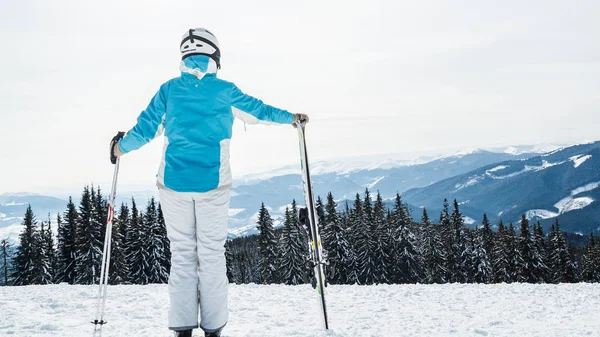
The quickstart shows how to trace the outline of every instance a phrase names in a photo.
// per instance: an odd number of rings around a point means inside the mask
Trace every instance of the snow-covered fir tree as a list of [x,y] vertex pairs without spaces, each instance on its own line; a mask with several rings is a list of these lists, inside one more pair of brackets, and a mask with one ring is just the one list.
[[128,283],[134,284],[139,283],[134,274],[134,270],[139,271],[141,270],[140,266],[135,266],[134,260],[138,261],[137,259],[140,249],[138,245],[140,244],[139,232],[140,232],[142,218],[141,218],[135,201],[132,197],[131,202],[131,214],[128,221],[128,224],[125,228],[124,247],[125,245],[125,258],[128,271]]
[[377,262],[376,274],[373,276],[377,283],[391,283],[392,275],[393,256],[394,248],[390,249],[390,245],[393,245],[393,238],[386,220],[386,209],[381,195],[378,191],[373,209],[373,223],[372,227],[373,231],[373,243],[374,257]]
[[575,273],[576,267],[561,230],[558,220],[557,218],[553,226],[552,226],[549,237],[548,236],[550,253],[549,259],[551,268],[552,276],[551,282],[558,283],[572,283],[577,281]]
[[124,242],[125,234],[125,230],[129,223],[129,210],[126,204],[123,203],[120,208],[118,213],[113,220],[113,226],[111,240],[111,254],[110,267],[109,284],[122,284],[127,282],[129,271],[126,263]]
[[358,272],[361,283],[367,285],[378,283],[378,280],[376,276],[380,274],[381,265],[381,261],[378,261],[376,254],[377,240],[377,225],[374,220],[373,215],[373,209],[372,200],[368,188],[365,192],[365,196],[362,207],[363,215],[362,217],[357,217],[356,220],[359,224],[356,228],[362,230],[362,232],[359,236],[356,249],[357,253],[357,258],[360,263]]
[[424,207],[421,222],[423,235],[421,248],[424,273],[424,283],[435,283],[439,284],[447,282],[446,278],[447,274],[446,265],[446,253],[440,231],[440,226],[436,226],[432,225],[426,210]]
[[264,284],[278,283],[277,272],[277,258],[278,254],[277,249],[277,240],[273,226],[273,220],[269,212],[262,202],[257,223],[257,228],[259,232],[258,238],[259,246],[259,259],[261,282]]
[[498,225],[498,231],[496,234],[496,239],[494,243],[493,252],[494,259],[493,261],[494,281],[497,283],[507,283],[511,282],[510,265],[511,257],[511,240],[503,224],[501,219]]
[[454,270],[456,263],[457,257],[455,257],[453,249],[454,236],[454,232],[451,223],[449,209],[449,204],[446,198],[443,202],[443,208],[440,214],[439,222],[441,235],[445,253],[446,253],[446,263],[445,268],[447,273],[445,277],[446,282],[453,282],[454,276]]
[[421,272],[420,258],[415,247],[416,238],[414,234],[410,229],[411,221],[407,206],[403,204],[400,195],[396,194],[393,210],[391,216],[392,226],[395,230],[393,235],[396,245],[396,268],[394,271],[393,282],[402,284],[409,283],[416,283],[420,280]]
[[13,244],[7,239],[2,239],[0,242],[0,285],[7,286],[12,283],[12,272],[13,274],[12,265],[12,252]]
[[[364,213],[362,207],[362,201],[360,195],[357,193],[352,209],[349,210],[348,221],[351,245],[356,257],[353,269],[353,273],[351,273],[351,279],[347,280],[349,284],[364,284],[365,277],[364,274],[366,271],[361,269],[366,265],[362,259],[363,257],[368,255],[365,251],[369,249],[367,236],[368,234],[368,228],[364,221]],[[352,275],[356,277],[356,279],[352,279]]]
[[289,285],[296,285],[308,282],[308,272],[306,257],[308,253],[307,248],[307,242],[302,234],[305,229],[301,229],[297,217],[297,207],[294,200],[292,206],[292,210],[286,207],[284,224],[281,237],[279,250],[281,254],[279,258],[278,269],[281,272],[279,277],[282,282]]
[[471,233],[470,237],[472,241],[470,244],[472,248],[471,255],[471,265],[473,269],[471,273],[472,275],[472,281],[476,283],[491,283],[493,280],[493,276],[492,263],[491,263],[487,252],[484,247],[484,233],[483,229],[476,229],[475,233]]
[[345,284],[349,279],[355,257],[349,242],[346,237],[346,232],[343,227],[342,222],[343,220],[336,210],[337,206],[334,200],[333,196],[330,191],[327,197],[327,203],[325,207],[325,223],[323,235],[324,246],[327,251],[327,255],[328,264],[326,267],[327,281],[332,284]]
[[532,272],[533,278],[535,283],[542,283],[547,282],[549,270],[547,263],[547,255],[545,242],[544,237],[543,229],[541,223],[538,221],[533,227],[533,242],[532,251],[533,255]]
[[158,219],[158,211],[155,199],[152,197],[148,203],[144,219],[144,226],[143,231],[147,232],[147,250],[148,254],[147,257],[148,269],[146,272],[148,279],[148,283],[166,283],[168,279],[168,273],[165,266],[164,258],[166,254],[164,245],[163,240],[166,235],[166,228],[160,225]]
[[470,274],[472,270],[471,261],[471,248],[468,243],[464,226],[464,222],[462,212],[461,214],[457,200],[455,198],[454,203],[454,208],[450,219],[453,232],[451,237],[452,239],[451,254],[453,258],[453,265],[450,266],[450,271],[452,276],[451,281],[453,282],[466,283],[471,279]]
[[44,278],[41,283],[44,284],[48,284],[55,283],[58,271],[58,268],[56,256],[56,249],[54,245],[54,240],[51,223],[50,213],[44,227],[44,222],[42,222],[40,233],[41,237],[42,253],[42,260],[46,271],[47,272],[43,273]]
[[591,283],[600,282],[600,267],[598,264],[599,259],[597,255],[599,250],[596,244],[595,245],[596,240],[593,233],[590,233],[589,240],[584,250],[582,258],[581,277],[582,281]]
[[75,284],[75,271],[77,252],[77,231],[78,215],[76,207],[70,196],[69,201],[67,205],[67,209],[58,223],[57,236],[57,248],[59,272],[57,276],[57,282],[66,282],[70,284]]
[[228,280],[229,283],[235,283],[233,268],[234,259],[233,254],[231,251],[230,244],[231,241],[227,240],[225,246],[226,270],[226,273]]
[[[160,236],[162,249],[164,253],[161,258],[161,262],[163,267],[166,271],[166,275],[168,276],[170,272],[171,266],[171,258],[170,241],[167,234],[167,229],[161,204],[158,202],[158,210],[157,215],[159,238]],[[168,282],[168,277],[167,279],[163,279],[164,283]]]
[[508,228],[507,243],[506,249],[508,250],[508,262],[509,260],[508,269],[510,282],[519,282],[519,276],[520,266],[523,264],[521,255],[521,251],[518,240],[516,236],[516,231],[511,221]]
[[14,272],[13,277],[14,281],[14,285],[23,285],[40,284],[43,277],[44,269],[42,258],[43,252],[39,232],[38,225],[30,205],[29,205],[26,211],[25,216],[22,222],[23,229],[19,236],[19,245],[16,250],[14,261]]
[[518,276],[517,281],[522,282],[533,283],[537,282],[533,274],[533,265],[535,259],[533,249],[533,241],[531,235],[529,226],[529,222],[524,213],[521,217],[520,228],[520,233],[519,244],[521,260],[517,270]]
[[140,212],[137,217],[137,221],[131,224],[134,228],[134,237],[131,244],[130,267],[130,276],[134,284],[147,284],[153,282],[154,280],[151,274],[152,266],[150,263],[151,257],[154,253],[154,243],[152,239],[151,228],[156,224],[156,208],[148,202],[146,215]]
[[79,209],[78,219],[76,227],[76,248],[75,283],[80,284],[96,284],[99,282],[103,245],[103,235],[101,228],[97,222],[97,217],[94,205],[94,200],[96,200],[96,195],[94,189],[86,186],[82,194]]

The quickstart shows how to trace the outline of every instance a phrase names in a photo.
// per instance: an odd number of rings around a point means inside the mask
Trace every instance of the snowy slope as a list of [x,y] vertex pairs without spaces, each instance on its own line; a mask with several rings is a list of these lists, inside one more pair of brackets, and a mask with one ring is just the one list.
[[[517,284],[475,285],[454,284],[445,285],[328,286],[327,291],[331,330],[329,334],[322,334],[314,322],[318,319],[315,292],[310,286],[288,286],[230,285],[230,320],[224,331],[224,337],[293,336],[314,336],[349,337],[362,336],[433,337],[506,336],[549,337],[598,336],[600,329],[600,284],[577,284],[543,285]],[[49,286],[0,287],[0,335],[31,336],[91,336],[95,302],[96,286],[53,285]],[[162,337],[172,336],[166,328],[168,302],[166,285],[111,286],[108,291],[107,310],[105,318],[108,322],[103,331],[103,337],[119,336]]]
[[518,222],[522,213],[531,219],[540,220],[547,230],[557,217],[565,230],[575,232],[587,232],[600,230],[600,190],[600,141],[586,144],[559,149],[543,155],[523,160],[511,160],[482,167],[467,173],[443,180],[429,186],[406,191],[403,195],[404,200],[411,204],[426,207],[428,211],[438,211],[444,198],[470,201],[463,210],[463,214],[479,221],[485,211],[494,224],[501,218],[505,222]]

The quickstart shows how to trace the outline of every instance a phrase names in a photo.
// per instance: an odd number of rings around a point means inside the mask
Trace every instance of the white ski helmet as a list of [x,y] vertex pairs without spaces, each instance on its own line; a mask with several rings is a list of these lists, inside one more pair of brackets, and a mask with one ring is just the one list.
[[182,40],[180,45],[180,49],[182,56],[182,60],[190,56],[197,55],[204,55],[213,59],[216,63],[219,70],[220,68],[220,52],[218,40],[211,32],[203,28],[194,28],[196,29],[191,29],[182,36]]

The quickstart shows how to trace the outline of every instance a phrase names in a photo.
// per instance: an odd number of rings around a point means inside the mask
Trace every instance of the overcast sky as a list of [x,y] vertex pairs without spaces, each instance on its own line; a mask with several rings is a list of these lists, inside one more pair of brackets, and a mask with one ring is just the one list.
[[[432,150],[542,143],[567,143],[600,139],[600,1],[349,1],[239,1],[111,1],[19,0],[0,3],[0,193],[29,191],[46,193],[71,188],[78,190],[87,183],[107,183],[112,177],[112,167],[108,160],[108,142],[118,130],[128,130],[162,83],[178,75],[180,37],[188,28],[207,27],[219,38],[222,54],[220,77],[236,83],[242,90],[278,107],[311,115],[307,137],[311,160],[389,153],[420,153]],[[231,157],[235,177],[298,162],[297,134],[291,126],[262,127],[235,123]],[[152,188],[160,157],[162,138],[123,158],[120,183]]]

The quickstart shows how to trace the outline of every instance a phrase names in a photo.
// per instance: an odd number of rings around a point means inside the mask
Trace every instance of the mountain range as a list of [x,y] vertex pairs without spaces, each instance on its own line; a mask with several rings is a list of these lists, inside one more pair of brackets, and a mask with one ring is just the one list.
[[[340,206],[347,200],[352,201],[357,193],[363,194],[367,187],[375,194],[378,190],[389,203],[398,192],[408,202],[415,220],[420,219],[421,208],[426,207],[431,217],[436,220],[445,197],[451,202],[455,197],[460,204],[467,224],[478,223],[485,211],[494,223],[501,219],[516,222],[523,212],[532,220],[541,220],[546,227],[556,218],[560,219],[563,229],[582,233],[597,230],[600,223],[600,206],[595,201],[600,193],[600,142],[559,148],[555,146],[534,147],[528,146],[501,148],[489,150],[472,149],[433,157],[423,157],[409,161],[388,157],[375,160],[359,158],[349,160],[311,163],[315,194],[325,198],[330,190]],[[230,220],[229,232],[231,237],[255,233],[257,211],[263,201],[275,219],[275,225],[279,225],[286,207],[295,199],[300,205],[304,204],[301,176],[298,167],[286,167],[272,172],[239,178],[234,181],[229,214]],[[68,200],[38,195],[22,193],[0,195],[0,236],[16,236],[20,228],[19,223],[29,202],[40,220],[46,219],[48,213],[64,212]],[[155,190],[118,193],[117,204],[135,198],[138,205],[145,205],[149,197],[158,195]],[[72,199],[78,204],[78,195]]]
[[461,209],[464,215],[476,219],[480,219],[485,211],[493,222],[501,219],[505,222],[518,222],[523,213],[531,220],[540,220],[547,228],[558,218],[564,231],[587,233],[600,230],[600,203],[596,202],[600,197],[600,141],[569,147],[526,159],[504,161],[484,166],[475,170],[446,179],[425,187],[412,189],[403,193],[404,200],[417,207],[439,210],[442,198],[457,199],[462,205]]

